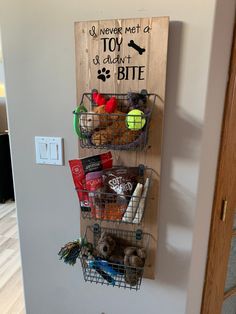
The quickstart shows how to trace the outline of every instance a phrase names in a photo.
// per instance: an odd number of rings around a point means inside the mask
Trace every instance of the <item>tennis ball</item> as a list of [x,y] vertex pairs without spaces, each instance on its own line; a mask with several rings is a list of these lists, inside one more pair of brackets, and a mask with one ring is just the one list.
[[141,110],[135,109],[129,112],[126,118],[126,123],[128,128],[132,130],[141,130],[144,126],[146,122],[146,120],[144,114]]

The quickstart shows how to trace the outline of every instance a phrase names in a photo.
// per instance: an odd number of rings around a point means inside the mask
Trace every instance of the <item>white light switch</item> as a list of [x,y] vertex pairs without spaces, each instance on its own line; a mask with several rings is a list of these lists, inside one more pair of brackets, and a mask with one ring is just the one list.
[[56,143],[50,143],[49,151],[50,155],[50,158],[53,160],[58,160],[58,144]]
[[47,143],[39,142],[39,149],[40,159],[48,159],[48,156]]
[[58,137],[42,137],[36,136],[35,139],[36,160],[36,163],[41,164],[62,165],[63,165],[63,142],[62,138]]

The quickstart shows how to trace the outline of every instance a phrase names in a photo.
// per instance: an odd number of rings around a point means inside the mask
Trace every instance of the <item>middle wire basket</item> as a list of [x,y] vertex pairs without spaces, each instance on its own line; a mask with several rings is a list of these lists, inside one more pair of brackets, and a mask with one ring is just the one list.
[[[137,184],[132,195],[131,194],[127,194],[112,192],[106,192],[106,186],[104,190],[91,191],[84,189],[76,189],[79,197],[81,213],[83,219],[91,219],[100,221],[104,221],[120,223],[137,224],[141,224],[145,211],[148,199],[153,170],[149,168],[144,167],[142,170],[143,175],[141,178],[140,183]],[[119,169],[118,165],[115,169]]]
[[145,262],[147,259],[150,235],[147,233],[143,233],[142,230],[132,231],[122,230],[118,229],[102,228],[98,225],[96,225],[86,227],[85,239],[94,246],[97,255],[102,254],[103,257],[89,256],[86,253],[81,255],[80,259],[85,281],[98,284],[104,285],[121,287],[130,289],[139,290],[142,280],[144,270]]

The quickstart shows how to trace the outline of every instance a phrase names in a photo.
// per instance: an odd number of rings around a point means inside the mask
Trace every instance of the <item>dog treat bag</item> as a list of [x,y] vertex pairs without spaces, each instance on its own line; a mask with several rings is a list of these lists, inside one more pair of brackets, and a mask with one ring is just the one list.
[[114,168],[107,170],[106,169],[103,173],[103,179],[104,185],[106,189],[106,192],[116,193],[119,196],[123,196],[126,198],[132,195],[133,192],[137,184],[138,179],[140,175],[140,168],[138,167],[116,167],[118,168]]
[[105,204],[105,208],[103,211],[103,219],[108,220],[117,221],[121,221],[122,218],[126,210],[127,206],[124,202],[106,202]]
[[100,193],[103,191],[103,188],[102,171],[98,171],[94,172],[91,172],[87,174],[86,175],[86,189],[90,192],[88,193],[89,199],[89,204],[91,209],[92,215],[93,218],[97,218],[101,219],[103,216],[103,209],[104,205],[103,196],[104,195]]
[[83,211],[90,211],[91,209],[89,205],[89,200],[88,193],[84,190],[86,190],[86,181],[85,177],[87,173],[96,171],[100,171],[104,169],[107,169],[112,167],[112,157],[111,152],[101,154],[92,156],[81,159],[70,160],[69,163],[74,183],[75,187],[77,191],[80,202],[82,212]]

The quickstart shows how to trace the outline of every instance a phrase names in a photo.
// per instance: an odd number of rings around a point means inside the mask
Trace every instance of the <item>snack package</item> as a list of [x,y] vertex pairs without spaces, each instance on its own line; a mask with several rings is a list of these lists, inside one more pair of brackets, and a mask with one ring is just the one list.
[[103,218],[104,220],[121,221],[122,218],[126,210],[127,205],[123,203],[115,202],[106,202],[104,211],[103,212]]
[[103,180],[104,188],[106,193],[110,193],[106,200],[105,208],[104,213],[104,219],[111,220],[121,220],[123,215],[127,208],[127,206],[136,187],[139,181],[143,181],[143,177],[144,173],[142,165],[139,167],[117,167],[109,169],[103,171]]
[[103,184],[102,175],[102,171],[97,171],[95,172],[91,172],[87,174],[86,175],[86,189],[90,192],[88,193],[89,201],[89,205],[91,209],[92,215],[93,218],[97,218],[102,219],[103,215],[103,212],[104,202],[102,199]]
[[100,171],[104,169],[107,169],[112,167],[112,156],[111,152],[106,152],[108,153],[103,153],[101,154],[88,157],[81,159],[70,160],[69,163],[74,183],[75,187],[77,191],[80,202],[82,212],[83,211],[91,211],[91,209],[89,205],[89,198],[88,193],[84,190],[86,190],[86,181],[85,177],[87,173],[96,171]]
[[131,196],[138,182],[139,172],[139,167],[116,167],[111,169],[105,170],[103,172],[103,179],[104,185],[106,188],[106,192],[114,193],[120,196],[128,197]]

